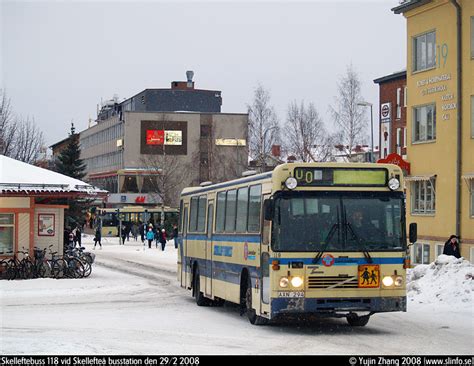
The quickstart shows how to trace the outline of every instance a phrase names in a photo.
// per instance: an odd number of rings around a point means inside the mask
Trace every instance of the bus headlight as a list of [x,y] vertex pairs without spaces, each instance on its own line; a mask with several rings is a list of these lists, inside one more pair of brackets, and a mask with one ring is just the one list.
[[296,276],[291,278],[291,285],[296,288],[298,288],[302,286],[304,282],[302,277]]
[[290,177],[286,179],[285,184],[286,187],[291,190],[295,189],[297,186],[297,181],[294,177]]
[[289,281],[287,277],[283,277],[281,278],[279,283],[280,287],[284,288],[288,287],[289,283]]
[[390,276],[385,276],[382,280],[382,282],[385,287],[389,287],[393,286],[394,282],[392,277]]
[[392,190],[396,190],[400,187],[400,183],[398,179],[394,178],[391,178],[388,183],[388,187]]
[[403,282],[403,277],[401,276],[397,276],[395,279],[394,283],[396,287],[398,287],[402,286]]

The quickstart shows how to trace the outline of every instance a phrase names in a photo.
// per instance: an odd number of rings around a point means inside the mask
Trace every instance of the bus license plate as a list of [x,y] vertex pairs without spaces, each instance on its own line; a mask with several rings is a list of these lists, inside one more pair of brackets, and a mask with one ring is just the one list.
[[279,291],[278,293],[278,297],[283,298],[303,298],[305,295],[304,291],[294,291],[290,292],[286,291],[285,292]]

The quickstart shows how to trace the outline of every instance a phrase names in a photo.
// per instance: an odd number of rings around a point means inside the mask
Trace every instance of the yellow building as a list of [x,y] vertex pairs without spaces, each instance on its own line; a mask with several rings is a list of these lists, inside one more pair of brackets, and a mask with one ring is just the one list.
[[418,241],[412,248],[412,262],[416,264],[432,262],[442,252],[444,243],[452,233],[461,237],[461,255],[472,262],[474,261],[474,80],[474,0],[408,0],[391,10],[398,14],[403,14],[407,20],[407,124],[408,138],[407,153],[411,167],[411,174],[407,182],[407,223],[418,222]]

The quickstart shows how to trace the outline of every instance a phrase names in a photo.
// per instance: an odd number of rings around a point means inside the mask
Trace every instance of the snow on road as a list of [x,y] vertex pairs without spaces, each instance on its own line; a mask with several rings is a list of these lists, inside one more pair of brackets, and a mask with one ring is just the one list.
[[[91,277],[77,280],[40,279],[24,281],[0,281],[0,354],[7,354],[411,354],[473,354],[473,336],[472,265],[466,262],[456,262],[440,257],[439,263],[424,267],[418,267],[410,272],[408,313],[375,314],[365,328],[352,328],[342,319],[330,319],[308,322],[278,324],[262,327],[252,326],[245,317],[241,317],[237,308],[232,305],[216,308],[197,307],[188,291],[180,288],[176,280],[176,251],[171,241],[165,250],[144,248],[141,243],[133,240],[119,246],[116,238],[104,238],[102,250],[94,250],[97,256]],[[84,241],[86,247],[91,250],[91,237],[86,237]]]

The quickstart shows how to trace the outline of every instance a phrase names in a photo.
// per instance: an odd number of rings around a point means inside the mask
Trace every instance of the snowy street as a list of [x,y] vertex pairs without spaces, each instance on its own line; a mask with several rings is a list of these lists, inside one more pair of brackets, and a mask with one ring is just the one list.
[[[223,307],[197,307],[189,291],[180,288],[176,279],[176,251],[172,242],[168,243],[165,253],[155,248],[144,250],[140,242],[130,241],[124,246],[118,246],[116,238],[104,238],[102,250],[94,250],[97,256],[91,276],[87,279],[71,280],[38,279],[0,282],[1,306],[0,354],[192,354],[333,354],[356,355],[381,354],[408,355],[441,354],[451,355],[472,354],[474,347],[474,312],[472,298],[472,278],[456,288],[464,294],[453,292],[448,294],[456,297],[446,303],[428,286],[433,286],[433,279],[423,282],[423,276],[428,279],[430,269],[426,266],[413,272],[410,294],[407,313],[375,314],[365,328],[351,328],[344,319],[328,319],[308,324],[276,324],[260,327],[251,325],[245,316],[240,317],[238,308],[230,304]],[[445,278],[456,279],[454,272],[466,279],[474,267],[465,261],[462,266],[457,264]],[[87,249],[92,250],[91,236],[83,240]],[[434,269],[433,276],[441,275],[442,271]]]

